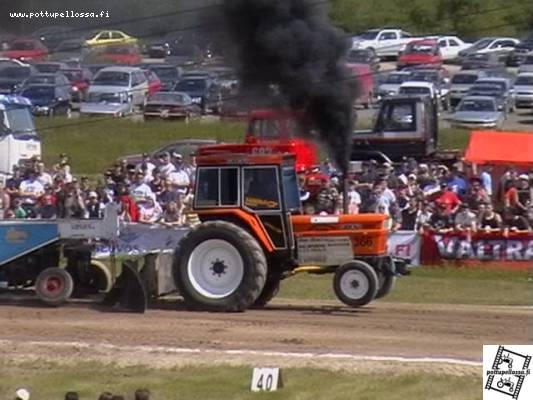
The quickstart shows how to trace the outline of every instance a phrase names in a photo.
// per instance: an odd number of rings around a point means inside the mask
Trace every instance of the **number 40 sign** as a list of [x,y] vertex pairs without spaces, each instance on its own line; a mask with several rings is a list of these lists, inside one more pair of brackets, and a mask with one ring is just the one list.
[[257,392],[260,391],[275,391],[283,387],[281,372],[279,368],[254,368],[253,373],[251,387],[251,391]]

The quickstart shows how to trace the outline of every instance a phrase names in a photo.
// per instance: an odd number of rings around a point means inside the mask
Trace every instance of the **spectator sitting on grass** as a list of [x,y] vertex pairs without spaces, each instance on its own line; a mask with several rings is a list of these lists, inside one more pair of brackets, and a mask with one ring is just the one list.
[[470,209],[466,203],[459,204],[459,209],[455,217],[454,222],[455,230],[461,232],[472,232],[476,231],[477,226],[476,219],[476,215]]
[[480,216],[480,229],[485,230],[483,231],[489,232],[500,231],[502,228],[502,219],[500,215],[494,211],[493,205],[489,203],[485,206],[485,210]]
[[146,389],[137,389],[135,392],[134,397],[135,395],[134,400],[150,400],[150,392]]
[[77,392],[70,391],[65,394],[65,400],[79,400],[79,396]]

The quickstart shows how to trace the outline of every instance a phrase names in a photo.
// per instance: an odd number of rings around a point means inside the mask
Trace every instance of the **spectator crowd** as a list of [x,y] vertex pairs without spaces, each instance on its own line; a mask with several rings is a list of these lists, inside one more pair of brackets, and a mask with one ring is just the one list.
[[[386,162],[381,164],[373,160],[359,164],[359,168],[350,171],[346,181],[346,191],[343,187],[345,181],[328,160],[309,171],[299,171],[300,192],[305,214],[342,214],[345,204],[350,214],[379,212],[389,215],[388,223],[391,230],[418,230],[430,229],[440,232],[490,232],[531,231],[533,224],[533,170],[519,172],[511,168],[496,176],[488,165],[477,171],[459,162],[449,167],[436,162],[419,163],[412,159],[393,165]],[[115,201],[119,206],[120,218],[124,221],[173,227],[193,224],[198,222],[188,210],[192,203],[196,165],[195,153],[185,163],[182,154],[163,152],[154,161],[146,152],[137,165],[129,164],[126,160],[115,163],[113,167],[105,171],[103,179],[95,185],[84,175],[78,179],[72,174],[68,156],[61,153],[57,163],[48,169],[40,159],[36,158],[23,168],[15,166],[12,176],[0,190],[0,219],[27,218],[51,219],[56,218],[102,218],[105,205]]]
[[[450,167],[436,162],[419,163],[411,159],[394,166],[387,162],[380,164],[374,160],[359,164],[358,168],[349,172],[346,192],[342,187],[342,179],[328,160],[308,173],[301,172],[299,176],[301,197],[304,202],[304,212],[308,213],[337,214],[342,213],[345,205],[350,214],[379,212],[389,215],[388,225],[393,230],[421,230],[430,229],[441,233],[450,232],[504,232],[517,231],[530,232],[533,225],[533,170],[519,172],[513,168],[508,169],[499,175],[495,175],[492,166],[481,166],[477,172],[469,166],[459,162]],[[344,192],[347,200],[344,205]]]
[[[16,390],[14,400],[32,400],[33,397],[28,389],[24,388],[19,388],[21,389]],[[134,393],[133,399],[138,400],[151,400],[152,398],[150,391],[146,389],[137,389]],[[98,400],[124,400],[127,398],[122,395],[113,394],[110,392],[102,392],[98,398]],[[70,391],[65,394],[64,399],[67,400],[79,400],[80,398],[79,393],[72,391]]]

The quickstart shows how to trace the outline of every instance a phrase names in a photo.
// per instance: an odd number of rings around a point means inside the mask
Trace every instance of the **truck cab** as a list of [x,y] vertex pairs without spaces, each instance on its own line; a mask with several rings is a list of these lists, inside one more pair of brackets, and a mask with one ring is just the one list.
[[364,150],[381,151],[394,161],[398,161],[405,157],[423,158],[435,153],[438,145],[438,123],[436,105],[429,96],[414,96],[402,95],[384,99],[380,106],[373,129],[369,130],[358,130],[354,132],[352,137],[353,153],[359,153]]
[[33,157],[41,155],[41,143],[35,127],[31,111],[31,103],[23,97],[11,95],[0,95],[0,182],[4,182],[11,174],[13,166],[29,160]]

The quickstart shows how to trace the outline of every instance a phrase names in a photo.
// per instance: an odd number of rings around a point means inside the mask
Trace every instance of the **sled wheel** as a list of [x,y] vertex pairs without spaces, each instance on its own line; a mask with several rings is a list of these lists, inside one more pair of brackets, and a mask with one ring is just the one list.
[[338,268],[335,273],[333,283],[334,292],[340,301],[349,306],[354,307],[358,307],[366,305],[375,298],[378,288],[379,282],[375,271],[370,265],[362,261],[355,260]]
[[73,291],[74,286],[72,277],[68,272],[60,268],[53,267],[43,270],[36,279],[35,288],[36,293],[40,300],[49,305],[57,306],[66,302],[70,297]]
[[245,230],[231,223],[220,221],[210,221],[199,225],[188,234],[181,242],[175,256],[174,273],[176,284],[187,305],[191,308],[203,310],[229,312],[238,312],[249,308],[259,297],[264,287],[267,273],[267,265],[264,253],[257,241]]

